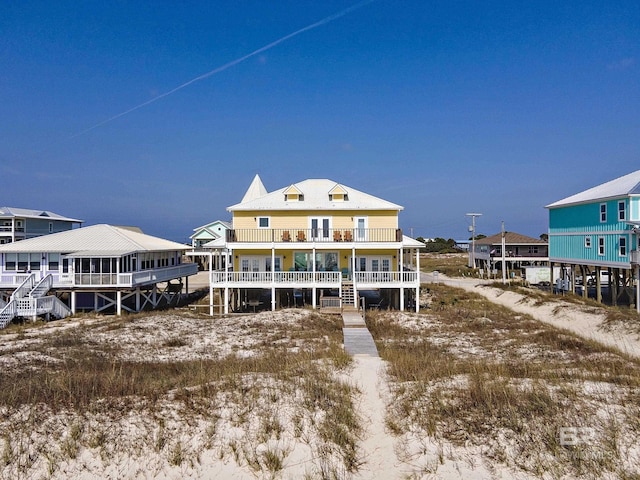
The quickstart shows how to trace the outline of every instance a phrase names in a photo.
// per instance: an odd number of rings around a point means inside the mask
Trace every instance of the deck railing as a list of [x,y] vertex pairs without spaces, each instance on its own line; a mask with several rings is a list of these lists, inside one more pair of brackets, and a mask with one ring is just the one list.
[[640,264],[640,251],[638,250],[633,250],[629,252],[630,254],[630,263],[634,265],[636,265]]
[[358,242],[402,242],[402,230],[394,228],[371,228],[365,229],[353,228],[349,229],[293,228],[286,228],[282,229],[231,229],[226,232],[226,242],[251,243],[286,243],[309,242],[343,242],[347,243]]
[[[214,271],[211,275],[211,284],[218,285],[227,283],[240,284],[287,284],[333,284],[337,288],[341,283],[343,276],[343,272],[328,272],[322,271],[314,272],[304,271],[282,272],[236,272]],[[418,282],[418,272],[413,271],[393,272],[381,272],[355,272],[351,278],[358,284],[374,284],[382,286],[389,284],[407,283],[412,284]]]

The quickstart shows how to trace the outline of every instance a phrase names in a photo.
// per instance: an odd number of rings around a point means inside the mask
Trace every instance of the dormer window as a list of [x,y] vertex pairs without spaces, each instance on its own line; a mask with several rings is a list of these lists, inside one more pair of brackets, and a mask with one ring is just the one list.
[[337,184],[328,192],[329,201],[337,202],[341,202],[348,201],[348,193],[346,189],[342,186]]
[[285,201],[304,201],[304,196],[303,192],[294,185],[292,185],[284,190],[284,197]]

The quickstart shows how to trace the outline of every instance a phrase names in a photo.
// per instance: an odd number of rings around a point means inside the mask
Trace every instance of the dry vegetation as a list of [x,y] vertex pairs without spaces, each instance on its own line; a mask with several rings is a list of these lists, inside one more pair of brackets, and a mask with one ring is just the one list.
[[351,359],[343,351],[340,318],[325,317],[304,309],[242,317],[213,319],[183,312],[146,314],[118,318],[80,317],[35,328],[14,326],[0,334],[0,478],[65,478],[88,474],[95,478],[147,478],[170,475],[200,477],[213,475],[205,470],[209,457],[249,472],[249,477],[270,478],[302,458],[310,459],[301,471],[308,478],[337,478],[358,469],[357,440],[362,428],[354,410],[355,389],[334,374],[349,367]]
[[428,273],[436,271],[450,277],[456,277],[469,276],[473,272],[468,266],[469,253],[451,253],[447,254],[433,253],[422,253],[420,256],[420,271]]
[[[402,440],[404,461],[416,466],[421,475],[437,474],[447,460],[490,465],[502,464],[533,477],[556,478],[639,478],[640,458],[640,365],[638,361],[595,343],[546,325],[493,304],[479,295],[450,287],[431,286],[427,314],[393,313],[383,312],[368,315],[367,321],[383,358],[389,362],[390,389],[392,393],[387,414],[387,427]],[[561,445],[560,434],[562,427],[575,427],[583,440],[576,445]]]

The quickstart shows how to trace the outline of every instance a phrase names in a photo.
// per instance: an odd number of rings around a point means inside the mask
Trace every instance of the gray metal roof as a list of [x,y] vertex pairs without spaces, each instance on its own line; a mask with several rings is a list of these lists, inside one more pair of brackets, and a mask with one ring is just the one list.
[[0,207],[0,218],[28,218],[47,219],[77,223],[83,223],[83,220],[75,219],[67,217],[45,210],[36,210],[12,207]]
[[99,224],[57,233],[51,234],[7,244],[0,245],[0,253],[56,252],[80,256],[113,257],[138,252],[148,252],[186,250],[192,247],[186,245],[152,236],[126,228],[103,224]]
[[262,210],[266,211],[307,210],[393,210],[398,211],[403,210],[402,206],[387,201],[344,185],[339,185],[347,192],[348,200],[340,201],[332,201],[329,196],[330,192],[339,184],[334,181],[326,179],[309,179],[292,185],[303,194],[303,200],[293,201],[286,201],[284,191],[293,187],[291,185],[269,193],[243,201],[227,208],[228,211],[243,211]]
[[626,175],[581,192],[550,204],[545,207],[550,208],[575,204],[585,203],[623,197],[631,195],[640,195],[640,170],[639,170]]

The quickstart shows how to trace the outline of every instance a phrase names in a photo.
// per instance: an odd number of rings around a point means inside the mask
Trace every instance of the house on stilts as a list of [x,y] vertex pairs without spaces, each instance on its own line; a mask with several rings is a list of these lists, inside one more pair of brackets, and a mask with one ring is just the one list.
[[419,250],[425,244],[404,235],[398,224],[398,215],[403,207],[328,179],[311,179],[292,184],[271,192],[267,191],[257,174],[241,201],[227,209],[232,215],[232,225],[224,237],[202,246],[225,259],[223,268],[210,271],[210,312],[214,313],[214,292],[218,293],[221,313],[262,308],[272,309],[303,304],[316,308],[338,311],[348,308],[357,308],[364,302],[374,305],[400,309],[411,308],[419,309]]
[[0,245],[0,328],[4,327],[15,317],[33,318],[39,316],[62,318],[80,311],[91,311],[120,314],[124,311],[133,312],[173,305],[185,288],[188,293],[188,277],[197,273],[197,264],[183,262],[183,255],[189,246],[144,234],[139,229],[100,224]]
[[582,284],[582,295],[588,296],[588,283],[595,286],[595,298],[601,302],[603,298],[603,283],[607,284],[607,291],[612,304],[616,305],[623,300],[635,305],[640,313],[640,295],[638,284],[640,261],[640,170],[634,172],[547,205],[549,212],[549,259],[552,272],[554,266],[559,266],[563,276],[558,283],[564,290],[576,291],[576,285]]

